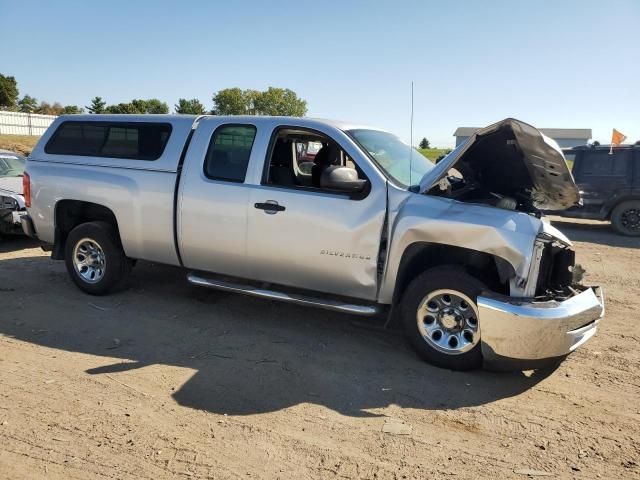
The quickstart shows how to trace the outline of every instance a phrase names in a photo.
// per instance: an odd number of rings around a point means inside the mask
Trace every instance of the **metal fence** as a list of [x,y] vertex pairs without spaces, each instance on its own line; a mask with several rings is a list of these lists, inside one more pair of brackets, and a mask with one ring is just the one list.
[[0,111],[0,134],[25,135],[32,135],[39,136],[43,134],[49,126],[57,117],[54,115],[47,115],[26,113],[6,111]]

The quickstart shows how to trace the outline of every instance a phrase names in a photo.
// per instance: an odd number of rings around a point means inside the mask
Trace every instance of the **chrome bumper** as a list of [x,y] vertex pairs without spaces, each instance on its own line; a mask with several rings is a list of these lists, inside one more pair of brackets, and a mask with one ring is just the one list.
[[599,320],[604,316],[604,303],[602,289],[598,287],[591,287],[564,301],[535,301],[528,299],[520,299],[498,295],[484,294],[478,297],[478,302],[482,349],[485,365],[489,367],[534,367],[544,364],[546,360],[561,358],[571,353],[595,334]]

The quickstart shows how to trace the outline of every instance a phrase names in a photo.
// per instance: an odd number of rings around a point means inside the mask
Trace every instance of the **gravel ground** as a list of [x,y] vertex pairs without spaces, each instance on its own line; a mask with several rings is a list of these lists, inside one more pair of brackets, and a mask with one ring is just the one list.
[[640,240],[615,236],[606,224],[565,220],[556,222],[576,243],[578,260],[587,270],[586,283],[604,286],[608,313],[597,336],[555,369],[520,373],[454,372],[434,368],[418,360],[397,332],[362,327],[349,316],[200,289],[188,285],[180,269],[139,262],[127,291],[108,297],[91,297],[81,293],[68,281],[63,263],[51,261],[32,241],[6,238],[0,245],[0,478],[216,478],[321,478],[411,479],[416,478],[523,478],[546,475],[558,478],[640,478],[640,320]]

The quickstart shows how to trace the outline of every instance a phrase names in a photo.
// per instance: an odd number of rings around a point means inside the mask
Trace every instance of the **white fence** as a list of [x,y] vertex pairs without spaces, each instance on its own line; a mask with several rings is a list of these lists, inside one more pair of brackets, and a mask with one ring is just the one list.
[[0,111],[0,134],[27,135],[34,135],[39,136],[43,134],[49,126],[57,117],[54,115],[47,115],[5,111]]

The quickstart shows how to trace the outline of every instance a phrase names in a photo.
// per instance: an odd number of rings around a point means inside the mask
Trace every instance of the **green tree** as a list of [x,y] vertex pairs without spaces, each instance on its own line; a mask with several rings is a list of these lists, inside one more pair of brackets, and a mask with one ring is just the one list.
[[242,114],[265,115],[304,116],[307,111],[306,101],[299,98],[296,93],[289,89],[270,87],[267,90],[262,92],[254,90],[242,90],[239,88],[230,88],[219,91],[213,96],[214,109],[212,113],[220,115],[244,115]]
[[183,98],[180,98],[174,108],[176,114],[191,114],[200,115],[205,114],[205,109],[201,102],[197,99],[192,99],[188,100]]
[[105,113],[105,109],[106,103],[101,97],[97,96],[91,100],[91,105],[85,107],[91,114],[98,114]]
[[429,149],[430,147],[430,143],[425,136],[424,138],[420,141],[419,146],[422,149]]
[[306,101],[298,98],[296,93],[289,89],[270,87],[255,98],[255,109],[257,114],[266,115],[303,117],[307,111]]
[[105,113],[114,114],[134,114],[140,112],[135,111],[133,105],[130,103],[120,103],[116,105],[110,105],[105,108]]
[[19,111],[26,113],[31,113],[35,111],[38,105],[37,99],[28,95],[24,95],[22,99],[20,99],[18,103]]
[[16,110],[17,106],[19,92],[17,86],[17,82],[14,77],[0,74],[0,108],[8,110]]
[[218,91],[212,98],[214,106],[212,113],[218,115],[242,115],[247,114],[248,109],[245,92],[238,88],[229,88]]
[[137,100],[135,99],[131,102],[139,113],[156,114],[165,114],[169,113],[169,107],[166,103],[154,98],[155,99],[141,100]]
[[110,105],[105,108],[105,113],[126,114],[165,114],[169,112],[169,108],[167,104],[157,99],[141,100],[143,99],[135,99],[128,103],[120,103],[116,105]]
[[64,106],[62,113],[65,114],[79,114],[84,113],[84,109],[78,106],[74,105],[66,105],[68,106]]

